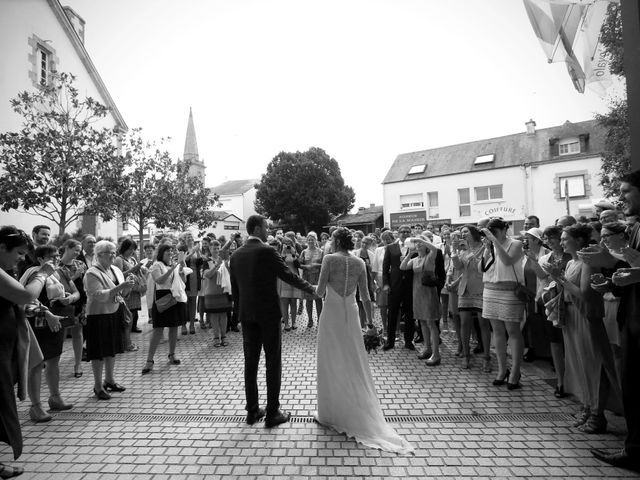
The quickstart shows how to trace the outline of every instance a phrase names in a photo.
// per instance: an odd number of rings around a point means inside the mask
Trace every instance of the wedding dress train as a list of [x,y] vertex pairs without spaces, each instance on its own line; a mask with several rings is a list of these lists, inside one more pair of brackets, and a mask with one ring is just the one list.
[[414,448],[405,440],[386,422],[377,396],[364,345],[355,296],[356,285],[360,284],[360,292],[366,292],[366,275],[363,262],[355,257],[335,254],[324,258],[318,288],[319,295],[326,291],[325,303],[319,321],[317,351],[317,401],[318,409],[316,420],[321,424],[345,434],[366,446],[403,454],[412,453]]

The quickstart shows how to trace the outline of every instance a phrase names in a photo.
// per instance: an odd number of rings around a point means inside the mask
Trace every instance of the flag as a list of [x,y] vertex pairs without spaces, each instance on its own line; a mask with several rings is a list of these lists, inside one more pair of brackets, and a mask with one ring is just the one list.
[[570,215],[570,209],[569,190],[569,184],[568,179],[565,179],[564,188],[566,209],[567,215]]
[[533,28],[547,57],[549,63],[558,62],[563,62],[567,63],[567,69],[574,86],[579,92],[583,93],[586,77],[582,67],[573,50],[573,44],[582,21],[582,16],[586,7],[572,4],[558,4],[545,0],[524,0],[525,8]]
[[604,21],[609,3],[618,3],[620,0],[523,0],[526,12],[549,62],[565,62],[575,89],[584,94],[585,84],[602,97],[606,94],[606,89],[612,84],[608,66],[608,61],[603,49],[599,44],[600,29]]

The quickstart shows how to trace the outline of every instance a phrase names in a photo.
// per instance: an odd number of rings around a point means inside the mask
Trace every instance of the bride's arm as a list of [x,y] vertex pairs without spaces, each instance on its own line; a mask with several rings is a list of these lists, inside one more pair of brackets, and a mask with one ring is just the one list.
[[322,262],[318,283],[316,290],[316,295],[319,297],[323,297],[325,294],[326,286],[328,281],[330,264],[330,256],[328,255],[323,257]]
[[370,324],[372,321],[372,312],[371,301],[368,288],[367,275],[366,268],[364,268],[364,261],[363,264],[363,269],[358,278],[358,286],[360,297],[362,303],[366,314],[367,324]]

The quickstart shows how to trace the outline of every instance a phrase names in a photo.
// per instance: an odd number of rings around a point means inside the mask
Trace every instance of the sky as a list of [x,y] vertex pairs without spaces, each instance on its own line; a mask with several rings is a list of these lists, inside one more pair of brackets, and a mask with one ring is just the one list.
[[175,158],[182,157],[189,111],[192,107],[200,157],[206,163],[206,185],[212,187],[227,180],[260,178],[270,161],[281,151],[304,151],[313,146],[322,148],[339,163],[345,183],[356,190],[355,207],[383,204],[382,181],[398,154],[523,132],[526,120],[533,119],[539,128],[586,120],[607,110],[608,101],[587,90],[584,95],[575,91],[563,63],[548,64],[528,19],[521,0],[190,0],[169,0],[61,0],[85,19],[85,46],[129,128],[141,127],[148,140],[172,137],[166,145]]

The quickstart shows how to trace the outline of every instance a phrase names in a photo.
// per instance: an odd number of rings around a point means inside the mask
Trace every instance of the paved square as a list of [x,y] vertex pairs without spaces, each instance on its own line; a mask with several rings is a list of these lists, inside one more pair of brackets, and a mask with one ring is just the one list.
[[[83,364],[84,376],[74,379],[70,339],[66,342],[61,364],[61,393],[75,407],[67,412],[54,414],[53,422],[36,425],[27,418],[28,401],[19,403],[26,451],[17,463],[27,470],[21,479],[63,480],[120,479],[194,479],[233,478],[244,479],[395,478],[440,478],[507,479],[514,478],[567,479],[638,478],[634,473],[603,465],[591,456],[589,448],[620,448],[624,437],[624,420],[608,412],[609,432],[601,435],[586,435],[569,426],[578,404],[569,399],[557,400],[545,379],[552,376],[548,363],[525,364],[521,390],[512,391],[490,385],[494,374],[481,373],[479,356],[470,370],[462,370],[454,354],[453,334],[443,334],[443,364],[431,369],[411,351],[397,346],[395,350],[368,355],[383,408],[389,422],[417,448],[415,456],[406,457],[365,448],[310,421],[315,408],[315,355],[316,327],[308,329],[305,315],[298,318],[299,329],[283,333],[283,377],[281,401],[283,408],[292,412],[292,422],[268,431],[261,422],[250,427],[244,423],[243,363],[241,333],[228,333],[229,347],[214,348],[211,329],[180,337],[176,354],[183,364],[173,367],[166,362],[167,344],[160,344],[153,373],[141,377],[151,328],[144,315],[140,321],[144,333],[132,335],[142,348],[119,356],[116,363],[116,380],[128,389],[110,400],[98,402],[92,394],[93,381],[89,364]],[[261,396],[265,398],[264,365],[262,361],[260,386]],[[9,448],[0,448],[0,460],[11,459]],[[43,385],[42,399],[48,397],[47,387]]]

